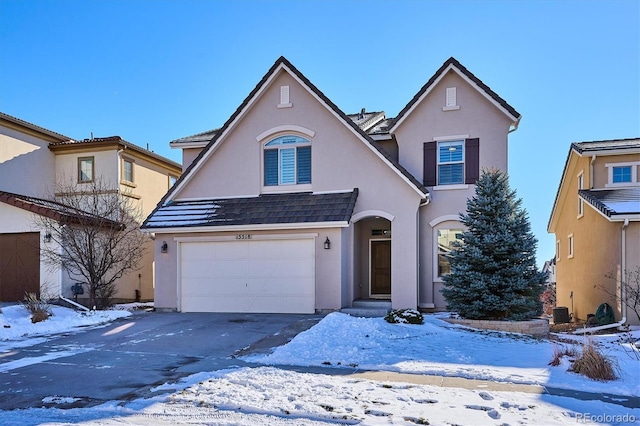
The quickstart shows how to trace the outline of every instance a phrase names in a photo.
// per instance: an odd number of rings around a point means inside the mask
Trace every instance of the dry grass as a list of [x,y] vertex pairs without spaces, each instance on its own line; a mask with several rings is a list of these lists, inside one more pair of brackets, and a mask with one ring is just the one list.
[[598,381],[606,381],[615,380],[619,377],[615,372],[619,369],[616,363],[610,358],[601,353],[590,341],[583,346],[582,353],[574,362],[570,370],[577,373]]
[[31,314],[31,319],[32,323],[36,323],[47,320],[51,315],[51,308],[48,302],[44,300],[38,298],[35,293],[26,293],[24,298],[21,303],[24,308],[28,310]]
[[547,365],[556,366],[560,365],[562,357],[566,356],[571,358],[575,358],[578,354],[577,350],[573,346],[569,347],[570,346],[565,346],[559,347],[557,344],[554,348],[554,352],[552,360]]

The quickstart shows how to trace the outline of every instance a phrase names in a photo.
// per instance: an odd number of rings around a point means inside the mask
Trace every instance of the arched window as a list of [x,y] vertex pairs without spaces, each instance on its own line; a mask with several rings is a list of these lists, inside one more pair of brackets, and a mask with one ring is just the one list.
[[311,184],[311,142],[304,138],[293,135],[286,135],[275,138],[264,145],[264,186]]

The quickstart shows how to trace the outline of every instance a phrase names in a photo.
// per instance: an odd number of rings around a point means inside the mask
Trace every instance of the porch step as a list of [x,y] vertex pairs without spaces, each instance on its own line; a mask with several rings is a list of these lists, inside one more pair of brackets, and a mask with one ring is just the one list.
[[391,308],[391,301],[387,300],[365,299],[359,299],[353,301],[352,307],[342,308],[341,312],[357,317],[383,317],[388,313]]

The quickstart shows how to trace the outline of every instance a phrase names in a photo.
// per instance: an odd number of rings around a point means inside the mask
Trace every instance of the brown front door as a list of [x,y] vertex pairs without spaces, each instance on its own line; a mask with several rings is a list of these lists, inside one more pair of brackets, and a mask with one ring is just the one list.
[[40,298],[40,274],[39,232],[33,233],[24,233],[0,234],[0,301],[7,302],[23,301],[25,292],[34,293]]
[[391,240],[381,240],[377,241],[371,241],[371,296],[387,296],[391,294]]

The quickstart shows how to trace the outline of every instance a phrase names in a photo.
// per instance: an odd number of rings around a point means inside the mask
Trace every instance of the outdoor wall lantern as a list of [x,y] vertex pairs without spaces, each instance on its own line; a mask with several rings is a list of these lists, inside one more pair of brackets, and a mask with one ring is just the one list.
[[50,232],[48,232],[44,235],[43,240],[46,244],[47,243],[51,242],[52,236]]
[[324,249],[330,249],[331,243],[328,237],[326,237],[326,239],[324,243]]
[[162,245],[161,246],[161,252],[163,253],[167,253],[168,249],[168,245],[166,241],[163,241]]

